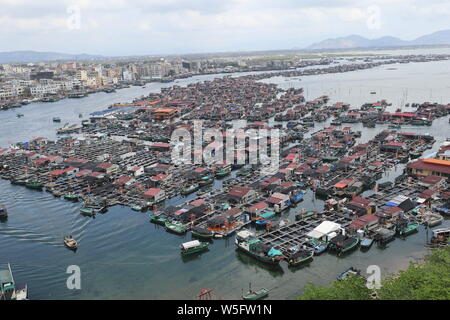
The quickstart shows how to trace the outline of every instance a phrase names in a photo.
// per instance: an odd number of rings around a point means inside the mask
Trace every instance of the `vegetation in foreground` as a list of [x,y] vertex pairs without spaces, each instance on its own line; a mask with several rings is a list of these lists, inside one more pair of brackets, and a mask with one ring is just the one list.
[[389,277],[382,281],[380,290],[366,288],[366,279],[358,276],[352,276],[340,281],[335,281],[329,286],[316,286],[310,283],[305,287],[303,296],[297,298],[300,300],[367,300],[371,299],[392,300],[450,300],[450,247],[433,250],[430,254],[424,257],[424,261],[420,262],[412,262],[407,269]]

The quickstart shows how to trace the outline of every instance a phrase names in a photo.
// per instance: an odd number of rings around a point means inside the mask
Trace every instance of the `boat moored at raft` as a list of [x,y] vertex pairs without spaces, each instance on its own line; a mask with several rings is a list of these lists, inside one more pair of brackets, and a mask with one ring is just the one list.
[[407,236],[417,232],[420,225],[419,223],[414,221],[401,220],[397,222],[395,229],[397,234],[401,236]]
[[154,213],[150,215],[150,222],[161,225],[165,225],[166,222],[168,222],[168,219],[164,216],[160,214],[156,214]]
[[66,194],[64,195],[64,199],[71,201],[76,202],[79,200],[78,195],[71,193]]
[[289,266],[298,266],[313,259],[314,251],[315,250],[303,248],[294,248],[294,252],[287,256],[287,261]]
[[26,182],[25,186],[30,189],[37,190],[42,190],[43,188],[43,184],[41,182],[37,181],[29,181],[31,182]]
[[331,239],[329,244],[329,248],[331,251],[335,251],[338,255],[340,255],[350,251],[356,248],[359,243],[359,239],[356,237],[339,234]]
[[266,245],[259,240],[254,233],[248,230],[241,230],[236,234],[235,243],[237,249],[251,256],[264,263],[276,265],[285,258],[282,252],[272,247]]
[[215,232],[201,227],[196,226],[191,229],[192,235],[194,237],[206,239],[214,238]]
[[187,231],[187,227],[183,224],[180,222],[173,222],[167,221],[165,224],[166,230],[173,233],[178,234],[185,234]]

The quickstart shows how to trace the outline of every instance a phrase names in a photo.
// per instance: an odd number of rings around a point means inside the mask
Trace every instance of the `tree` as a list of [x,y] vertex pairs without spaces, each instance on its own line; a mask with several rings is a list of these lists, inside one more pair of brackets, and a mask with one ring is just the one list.
[[[407,270],[402,271],[383,280],[381,284],[383,286],[377,292],[378,299],[387,300],[450,300],[450,247],[445,248],[433,250],[431,253],[425,256],[422,262],[412,262]],[[299,297],[300,300],[353,300],[370,299],[373,291],[366,287],[366,280],[361,277],[355,276],[351,276],[343,280],[332,282],[329,287],[309,284],[305,287],[303,296]]]
[[301,300],[366,300],[370,299],[371,290],[370,290],[365,286],[366,282],[364,278],[355,275],[351,275],[346,278],[342,280],[334,281],[329,287],[317,286],[310,284],[307,285],[304,290],[304,295],[299,298]]

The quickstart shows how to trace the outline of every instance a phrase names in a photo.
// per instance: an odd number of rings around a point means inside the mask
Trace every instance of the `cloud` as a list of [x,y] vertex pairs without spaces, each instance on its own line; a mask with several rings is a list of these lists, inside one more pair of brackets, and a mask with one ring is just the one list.
[[[0,0],[0,27],[2,31],[0,38],[4,50],[28,49],[73,52],[85,52],[109,55],[241,50],[279,49],[305,46],[311,43],[326,38],[356,34],[372,37],[390,35],[405,38],[413,38],[428,32],[447,28],[450,15],[450,2],[443,0],[432,0],[425,2],[417,0],[277,0],[98,0],[94,1],[86,0]],[[374,30],[367,28],[367,8],[373,6],[379,7],[382,23],[380,29]],[[67,28],[67,20],[71,18],[66,9],[71,6],[80,8],[80,29]]]

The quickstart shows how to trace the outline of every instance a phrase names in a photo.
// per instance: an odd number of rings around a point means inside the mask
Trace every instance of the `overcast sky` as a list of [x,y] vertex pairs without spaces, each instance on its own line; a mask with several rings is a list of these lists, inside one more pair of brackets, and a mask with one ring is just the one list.
[[342,0],[179,0],[0,0],[0,51],[27,50],[113,55],[131,55],[202,52],[283,49],[301,48],[327,38],[357,34],[371,38],[389,35],[409,40],[428,33],[450,28],[450,1],[446,0],[360,0],[356,1]]

